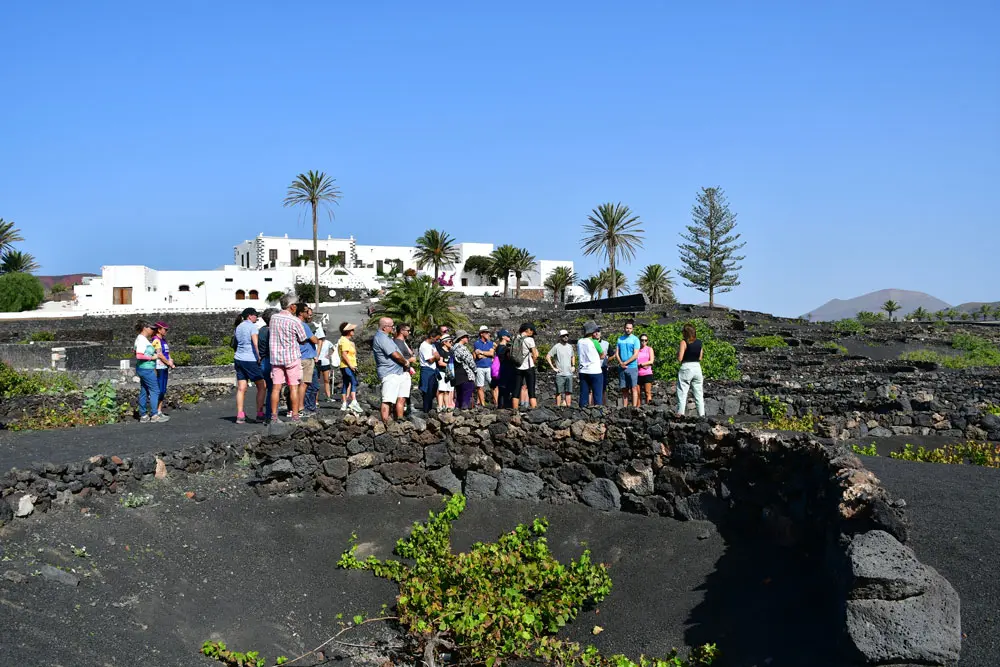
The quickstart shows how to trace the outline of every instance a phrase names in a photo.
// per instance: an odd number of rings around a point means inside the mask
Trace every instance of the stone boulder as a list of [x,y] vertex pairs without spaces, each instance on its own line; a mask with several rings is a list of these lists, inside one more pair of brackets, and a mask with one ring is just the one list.
[[936,570],[919,562],[912,551],[885,531],[870,531],[855,536],[847,551],[851,578],[847,604],[847,632],[853,646],[869,664],[903,664],[948,665],[958,660],[961,646],[960,600],[954,589]]
[[541,492],[544,487],[544,483],[538,476],[513,469],[505,469],[500,472],[498,483],[498,495],[503,498],[522,499],[538,499]]
[[598,478],[591,482],[581,490],[580,497],[584,503],[593,508],[604,511],[621,510],[621,495],[616,485],[612,480],[605,478]]
[[462,492],[462,483],[447,466],[434,470],[427,474],[426,478],[430,485],[437,489],[448,493],[452,495],[456,495]]
[[479,499],[490,498],[496,495],[496,491],[498,484],[498,480],[494,477],[473,471],[466,473],[465,484],[465,495],[471,499]]
[[386,492],[392,487],[383,477],[373,470],[365,468],[352,473],[347,479],[346,486],[346,495],[378,495]]

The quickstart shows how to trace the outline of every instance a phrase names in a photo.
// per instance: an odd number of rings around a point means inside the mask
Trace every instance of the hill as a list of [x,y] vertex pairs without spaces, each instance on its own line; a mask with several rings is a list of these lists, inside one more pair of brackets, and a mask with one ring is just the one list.
[[831,321],[854,317],[860,311],[879,312],[883,304],[889,300],[895,301],[902,307],[897,316],[905,315],[921,306],[931,312],[950,308],[949,304],[937,298],[922,292],[894,289],[886,289],[873,292],[846,300],[833,299],[808,313],[806,317],[813,321]]
[[36,276],[42,283],[47,292],[53,284],[60,283],[68,288],[82,283],[84,277],[95,276],[98,274],[86,273],[73,274],[48,276]]
[[983,305],[987,305],[995,312],[1000,306],[1000,301],[996,301],[992,302],[965,302],[954,307],[961,312],[978,313]]

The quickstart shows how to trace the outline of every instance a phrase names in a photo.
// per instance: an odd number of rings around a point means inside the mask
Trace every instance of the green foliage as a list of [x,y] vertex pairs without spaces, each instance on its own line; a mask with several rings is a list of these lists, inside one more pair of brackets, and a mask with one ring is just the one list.
[[243,653],[229,650],[225,642],[205,641],[200,651],[207,657],[212,658],[230,667],[265,667],[267,660],[256,651],[250,651]]
[[453,310],[453,295],[427,276],[420,276],[415,278],[397,282],[380,301],[378,309],[369,324],[377,324],[378,319],[383,316],[391,317],[397,322],[410,323],[418,333],[426,332],[435,326],[443,324],[455,328],[469,324],[464,315]]
[[232,335],[225,335],[222,340],[222,345],[225,347],[232,347],[233,342],[234,338]]
[[137,494],[130,492],[119,497],[119,504],[125,508],[136,508],[144,506],[152,502],[153,498],[150,494]]
[[379,387],[378,373],[375,369],[375,360],[368,357],[358,360],[358,382],[369,387]]
[[[577,281],[577,285],[584,289],[592,300],[593,300],[599,297],[600,293],[604,288],[599,277],[597,276],[591,276]],[[584,322],[588,318],[583,318]]]
[[30,342],[46,342],[55,341],[55,334],[50,331],[39,331],[31,333],[27,340]]
[[190,364],[191,358],[191,354],[186,351],[180,351],[176,352],[171,352],[171,359],[175,364],[177,366],[185,366]]
[[267,294],[266,298],[266,302],[273,303],[278,302],[284,294],[284,291],[280,290],[276,290]]
[[547,362],[543,364],[544,359],[548,354],[551,349],[552,345],[545,343],[538,343],[537,345],[539,364],[538,368],[548,368]]
[[869,445],[865,446],[860,446],[855,444],[851,446],[853,452],[859,455],[874,457],[879,456],[876,448],[876,444],[874,442]]
[[[395,553],[413,565],[394,560],[358,559],[356,535],[338,563],[339,568],[366,570],[398,584],[396,603],[399,623],[423,645],[424,662],[435,665],[437,647],[450,647],[455,663],[494,665],[522,660],[576,667],[623,667],[637,664],[623,656],[602,656],[597,649],[556,637],[561,628],[576,618],[584,604],[601,602],[612,589],[606,565],[593,563],[586,549],[577,560],[563,565],[552,556],[545,537],[549,522],[539,517],[530,525],[521,524],[491,544],[477,543],[467,552],[453,553],[450,540],[452,524],[464,510],[467,499],[459,494],[448,499],[442,513],[431,512],[426,523],[415,523],[410,536],[397,542]],[[662,662],[653,663],[642,657],[639,664],[688,665],[710,665],[717,652],[713,644],[695,650],[689,660],[681,660],[675,651]]]
[[[637,327],[636,335],[643,334],[648,336],[650,345],[655,352],[654,376],[657,380],[667,382],[675,380],[680,365],[677,358],[684,321],[665,324],[652,323]],[[735,348],[730,344],[715,338],[713,330],[703,320],[695,320],[690,323],[695,326],[698,338],[702,341],[704,351],[702,365],[703,372],[706,379],[739,379],[740,376]]]
[[847,354],[848,352],[847,348],[841,345],[834,341],[828,341],[818,346],[825,349],[837,350],[836,351],[841,354]]
[[564,266],[556,266],[545,280],[544,285],[546,288],[552,290],[555,300],[565,303],[565,295],[566,289],[576,281],[576,275],[571,268]]
[[78,390],[78,385],[73,378],[63,373],[45,372],[20,372],[15,370],[7,364],[0,362],[0,397],[7,398],[22,396],[60,394]]
[[784,347],[788,347],[787,343],[781,336],[775,335],[767,335],[763,336],[759,336],[751,337],[746,340],[746,345],[760,349],[770,349]]
[[85,390],[82,411],[85,418],[91,423],[104,424],[115,423],[131,409],[128,405],[119,405],[117,399],[117,392],[114,384],[108,380],[104,380]]
[[855,319],[862,324],[872,324],[884,322],[886,321],[886,317],[881,313],[876,313],[868,311],[861,311],[856,314]]
[[[601,289],[607,292],[610,298],[612,281],[610,268],[605,268],[596,276]],[[630,291],[630,287],[626,275],[616,268],[615,273],[615,283],[617,291],[616,294]]]
[[940,448],[928,449],[922,446],[915,448],[909,442],[898,452],[891,453],[890,457],[894,459],[923,462],[954,464],[963,464],[967,462],[973,465],[994,468],[1000,468],[1000,445],[994,443],[969,441],[969,442],[945,446]]
[[962,352],[957,355],[950,355],[930,350],[919,350],[903,353],[899,358],[904,361],[919,362],[933,362],[950,369],[962,369],[1000,366],[1000,350],[988,340],[970,334],[956,333],[952,339],[952,347]]
[[60,282],[55,282],[57,283],[53,283],[49,290],[51,294],[55,295],[63,293],[69,291],[66,285]]
[[889,320],[892,321],[893,319],[893,314],[901,309],[900,305],[893,300],[888,300],[882,305],[881,309],[888,314]]
[[846,335],[859,335],[865,333],[866,329],[864,325],[860,320],[852,318],[838,320],[833,327],[835,333]]
[[657,262],[646,266],[637,280],[637,287],[647,298],[650,303],[658,305],[665,304],[675,304],[676,300],[673,292],[674,280],[670,275],[670,271]]
[[687,286],[708,294],[710,307],[715,307],[714,294],[729,292],[740,285],[739,272],[743,267],[739,264],[745,257],[735,254],[746,245],[738,242],[741,235],[733,232],[736,226],[736,214],[731,212],[722,188],[710,187],[701,189],[692,212],[693,224],[686,227],[687,233],[681,233],[681,239],[686,242],[679,245],[681,261],[685,268],[678,272]]
[[616,296],[623,285],[619,279],[621,273],[615,268],[620,261],[628,263],[634,259],[636,254],[643,246],[642,238],[645,233],[641,227],[642,221],[631,209],[620,202],[613,204],[608,201],[591,211],[583,228],[584,237],[582,246],[584,255],[596,255],[608,262],[607,287],[609,297]]
[[44,299],[44,287],[37,277],[23,272],[13,272],[0,275],[0,312],[20,312],[37,309]]
[[497,272],[492,260],[489,256],[477,255],[472,255],[466,261],[463,268],[463,272],[470,272],[485,278],[491,278],[496,276]]
[[212,357],[211,361],[212,365],[220,366],[231,365],[234,363],[234,359],[235,351],[229,347],[221,348],[221,347],[216,349],[215,355]]
[[0,258],[0,273],[21,273],[30,274],[38,271],[40,267],[33,255],[17,250],[4,250]]
[[779,398],[770,396],[755,391],[754,396],[762,406],[767,428],[774,430],[812,432],[816,429],[816,418],[810,413],[801,417],[789,416],[787,404]]
[[416,247],[413,256],[418,268],[422,270],[429,266],[433,268],[434,280],[439,276],[441,268],[452,267],[460,261],[461,253],[454,238],[444,231],[435,229],[427,229],[415,242]]
[[983,407],[983,411],[991,415],[1000,416],[1000,405],[990,403]]
[[193,334],[186,339],[186,344],[192,346],[206,346],[211,344],[211,340],[208,336],[199,334]]
[[787,406],[785,402],[778,398],[755,391],[754,396],[762,406],[764,415],[767,421],[771,422],[779,420],[787,416]]

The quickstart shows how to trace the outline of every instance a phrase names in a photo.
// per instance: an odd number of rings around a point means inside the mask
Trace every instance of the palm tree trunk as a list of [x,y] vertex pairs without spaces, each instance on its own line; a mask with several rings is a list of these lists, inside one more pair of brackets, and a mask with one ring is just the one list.
[[508,291],[506,291],[510,289],[510,271],[503,274],[503,298],[507,299]]
[[520,289],[521,273],[516,271],[515,270],[516,286],[516,297],[514,298],[520,299]]
[[613,245],[609,249],[609,278],[608,297],[612,298],[616,295],[617,289],[617,277],[615,265],[615,249]]
[[317,212],[317,206],[318,202],[313,201],[312,206],[313,249],[314,251],[313,259],[314,265],[314,298],[315,302],[314,309],[318,312],[320,295],[319,292],[319,274],[318,251],[318,235]]

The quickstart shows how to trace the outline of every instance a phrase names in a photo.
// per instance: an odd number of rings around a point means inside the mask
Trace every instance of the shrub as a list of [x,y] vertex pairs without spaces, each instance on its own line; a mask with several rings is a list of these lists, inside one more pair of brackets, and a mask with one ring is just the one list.
[[1000,405],[994,404],[986,404],[983,409],[986,413],[997,416],[1000,416]]
[[960,355],[950,355],[930,350],[918,350],[901,354],[899,358],[904,361],[919,362],[932,362],[953,369],[961,369],[1000,366],[1000,350],[990,342],[978,336],[962,333],[953,335],[952,348],[962,351]]
[[[649,324],[638,328],[637,335],[641,333],[648,336],[650,345],[655,351],[654,377],[661,381],[671,381],[676,379],[679,364],[677,357],[684,321],[667,324]],[[690,323],[695,326],[698,337],[702,342],[704,351],[702,366],[705,379],[736,379],[740,377],[735,347],[730,344],[715,338],[713,330],[703,320],[696,320]]]
[[50,394],[59,394],[77,390],[78,386],[74,379],[66,374],[46,372],[30,373],[17,371],[7,364],[0,362],[0,396],[7,398],[22,396]]
[[211,344],[210,338],[207,336],[199,334],[195,334],[187,337],[186,343],[191,346],[206,346]]
[[872,324],[886,321],[886,316],[880,312],[861,311],[856,314],[855,319],[862,324]]
[[359,383],[371,387],[379,387],[380,385],[374,360],[370,358],[367,358],[358,360],[358,377]]
[[30,342],[49,342],[55,340],[55,333],[48,331],[39,331],[31,333],[27,340]]
[[220,366],[231,365],[234,363],[234,359],[235,351],[230,348],[217,348],[215,354],[211,360],[212,365]]
[[788,343],[781,337],[777,335],[767,335],[763,336],[750,337],[746,341],[746,345],[760,349],[770,349],[774,348],[787,347]]
[[83,416],[91,423],[102,424],[108,424],[116,422],[130,410],[129,405],[118,405],[116,387],[107,379],[84,391],[84,403],[82,409]]
[[857,319],[850,318],[839,320],[834,324],[833,328],[836,333],[844,335],[856,335],[865,333],[865,328],[862,322]]
[[55,282],[50,288],[50,293],[54,295],[63,293],[69,291],[66,285],[60,282]]
[[791,431],[813,432],[816,427],[816,418],[810,413],[801,417],[789,416],[787,404],[779,398],[757,392],[753,395],[761,403],[766,424],[756,425],[776,430]]
[[190,364],[191,358],[191,353],[184,351],[180,351],[176,352],[171,352],[171,360],[173,360],[177,366],[185,366]]
[[274,303],[278,302],[285,293],[284,291],[279,290],[268,293],[266,301],[270,303]]
[[222,340],[222,345],[225,347],[232,347],[234,336],[232,335],[225,335]]
[[828,341],[818,346],[825,349],[837,350],[836,351],[841,354],[847,354],[848,352],[847,348],[840,344],[834,341]]
[[876,444],[874,442],[867,446],[860,446],[855,444],[851,446],[853,452],[860,455],[866,456],[877,457],[878,453],[876,448]]
[[[356,557],[356,537],[337,563],[341,568],[371,571],[375,576],[395,582],[399,588],[396,606],[399,624],[416,640],[425,665],[438,665],[438,648],[452,652],[450,663],[487,665],[508,664],[524,661],[585,667],[623,667],[637,665],[624,656],[602,656],[597,649],[558,637],[556,633],[576,617],[584,604],[603,601],[612,587],[606,565],[592,563],[588,549],[578,559],[563,566],[551,555],[545,536],[549,521],[537,517],[531,525],[519,525],[492,544],[475,543],[468,552],[453,553],[450,540],[452,522],[465,510],[465,496],[457,495],[448,499],[440,514],[431,513],[426,523],[415,523],[409,536],[396,542],[395,553],[408,562],[370,557],[362,561]],[[695,649],[688,661],[678,658],[676,650],[659,665],[711,665],[717,651],[713,644]],[[639,664],[650,664],[646,658],[640,658]]]
[[44,299],[44,287],[38,278],[27,273],[15,272],[0,275],[0,312],[20,312],[37,309]]
[[545,357],[547,356],[551,349],[551,345],[544,343],[537,344],[538,354],[538,368],[548,368],[548,364],[544,362]]

